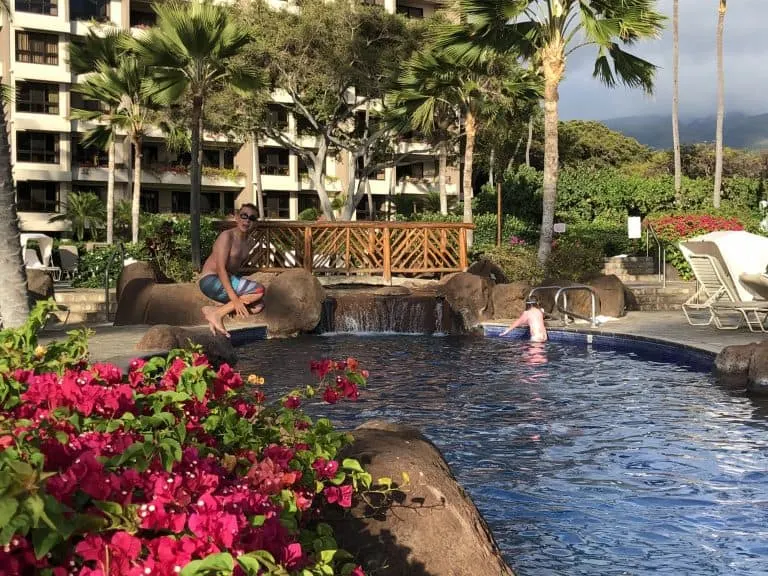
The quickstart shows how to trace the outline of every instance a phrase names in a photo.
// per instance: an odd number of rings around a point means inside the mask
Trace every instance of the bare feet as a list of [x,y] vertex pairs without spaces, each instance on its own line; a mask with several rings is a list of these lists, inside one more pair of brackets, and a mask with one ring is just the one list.
[[228,338],[231,336],[227,331],[223,323],[221,316],[217,313],[216,307],[206,306],[202,308],[202,312],[208,323],[212,333],[214,336],[220,334]]
[[261,312],[264,308],[264,304],[263,303],[259,303],[255,305],[250,307],[249,310],[251,314],[257,314]]

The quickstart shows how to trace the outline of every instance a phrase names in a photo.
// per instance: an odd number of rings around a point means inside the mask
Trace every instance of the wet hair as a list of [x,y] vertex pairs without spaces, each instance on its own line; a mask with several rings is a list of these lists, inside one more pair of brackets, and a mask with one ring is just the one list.
[[258,213],[258,207],[252,203],[248,202],[249,203],[243,203],[240,207],[238,211],[243,209],[246,208],[250,209],[257,213]]
[[527,310],[533,307],[541,308],[539,307],[541,307],[538,299],[534,296],[529,298],[525,301],[525,309]]

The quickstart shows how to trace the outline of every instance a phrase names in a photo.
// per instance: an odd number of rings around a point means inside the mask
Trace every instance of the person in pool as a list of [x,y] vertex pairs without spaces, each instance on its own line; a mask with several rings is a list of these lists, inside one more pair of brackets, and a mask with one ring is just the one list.
[[250,249],[248,236],[258,217],[258,210],[253,204],[247,203],[241,206],[234,218],[235,226],[221,233],[215,241],[211,254],[204,263],[199,283],[199,288],[205,296],[223,305],[220,306],[204,306],[201,311],[208,322],[213,334],[220,334],[230,337],[223,323],[224,317],[234,312],[241,317],[246,317],[251,313],[257,314],[264,308],[262,303],[255,304],[263,297],[264,287],[259,283],[236,275],[241,265],[247,257]]
[[546,342],[548,338],[546,328],[544,322],[544,315],[539,302],[534,296],[526,301],[525,306],[525,310],[520,316],[508,329],[501,333],[501,336],[506,335],[519,326],[528,325],[530,330],[530,340],[534,342]]

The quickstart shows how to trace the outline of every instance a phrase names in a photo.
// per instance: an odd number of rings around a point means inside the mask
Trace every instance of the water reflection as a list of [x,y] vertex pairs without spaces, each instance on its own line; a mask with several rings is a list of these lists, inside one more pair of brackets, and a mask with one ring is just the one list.
[[348,428],[372,418],[385,418],[418,426],[442,449],[455,472],[489,522],[506,557],[519,575],[644,574],[650,573],[739,575],[768,573],[764,560],[768,551],[768,441],[765,405],[755,404],[742,395],[718,387],[708,375],[668,363],[643,360],[614,352],[562,345],[452,337],[354,337],[344,336],[261,342],[251,348],[241,367],[267,377],[266,391],[274,395],[311,381],[307,368],[310,358],[356,356],[372,374],[370,385],[358,403],[312,407],[313,413],[327,415]]

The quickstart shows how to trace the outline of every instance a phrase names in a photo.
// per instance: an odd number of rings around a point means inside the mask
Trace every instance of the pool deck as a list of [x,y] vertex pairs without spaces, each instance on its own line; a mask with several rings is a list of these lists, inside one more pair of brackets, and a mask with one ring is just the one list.
[[[712,326],[700,326],[696,327],[688,325],[682,313],[678,312],[631,312],[621,319],[612,320],[598,328],[590,328],[587,323],[570,325],[567,330],[584,331],[606,335],[629,335],[655,339],[674,344],[690,346],[717,354],[724,346],[764,341],[768,339],[768,334],[749,332],[746,328],[734,331],[719,330]],[[116,326],[101,324],[88,327],[96,333],[90,340],[90,350],[92,358],[97,361],[109,361],[123,364],[127,358],[148,353],[146,352],[134,352],[136,345],[150,326],[143,325],[131,326]],[[64,337],[62,330],[45,330],[41,336],[41,343]],[[489,326],[509,325],[513,320],[497,320],[484,325]],[[550,324],[550,328],[562,328],[562,323],[555,322]]]
[[[599,327],[593,328],[587,323],[570,324],[566,330],[582,331],[609,336],[614,335],[628,335],[654,339],[673,344],[689,346],[717,354],[726,346],[764,341],[768,339],[768,334],[751,332],[745,328],[737,330],[718,330],[714,325],[706,326],[689,326],[680,310],[671,312],[629,312],[625,317],[611,320]],[[510,325],[514,320],[495,320],[484,324],[488,326]],[[564,329],[560,321],[548,323],[549,328]]]

